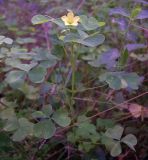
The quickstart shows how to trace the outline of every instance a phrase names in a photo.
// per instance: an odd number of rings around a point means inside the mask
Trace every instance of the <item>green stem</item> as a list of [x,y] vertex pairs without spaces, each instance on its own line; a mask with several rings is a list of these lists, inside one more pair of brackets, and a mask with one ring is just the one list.
[[123,55],[122,54],[124,54],[126,50],[126,48],[124,48],[125,43],[126,45],[126,40],[129,29],[131,24],[132,24],[132,20],[130,18],[130,20],[127,27],[123,36],[123,45],[122,43],[123,52],[122,53],[118,62],[117,70],[121,71],[124,67],[125,66],[121,66],[121,59]]
[[72,81],[71,84],[72,86],[71,90],[72,88],[71,102],[71,111],[73,108],[72,109],[73,104],[73,100],[75,91],[75,72],[76,64],[75,66],[76,61],[74,53],[74,49],[72,44],[71,58],[72,74]]

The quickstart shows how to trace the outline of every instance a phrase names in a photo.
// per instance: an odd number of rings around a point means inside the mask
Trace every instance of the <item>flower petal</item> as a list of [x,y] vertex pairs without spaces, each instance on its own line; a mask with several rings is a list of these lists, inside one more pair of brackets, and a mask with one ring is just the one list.
[[78,22],[76,21],[71,24],[73,26],[77,26],[78,24]]
[[65,25],[69,25],[67,16],[65,16],[61,17],[61,18]]
[[65,25],[77,26],[80,19],[80,17],[78,16],[74,16],[74,13],[71,11],[69,11],[67,15],[68,16],[62,16],[61,18]]
[[74,19],[74,21],[79,22],[80,21],[80,17],[79,16],[75,16]]
[[74,14],[71,10],[69,13],[68,11],[67,17],[71,19],[72,18],[74,18]]

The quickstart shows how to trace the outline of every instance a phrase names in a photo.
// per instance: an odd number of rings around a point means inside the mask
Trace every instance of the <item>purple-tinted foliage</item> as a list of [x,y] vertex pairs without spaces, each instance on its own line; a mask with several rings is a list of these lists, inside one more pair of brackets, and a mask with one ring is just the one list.
[[52,85],[48,83],[44,83],[41,85],[40,94],[42,95],[46,95],[44,94],[50,93],[48,92],[52,89]]
[[101,55],[101,62],[105,64],[109,67],[113,67],[116,59],[119,57],[119,51],[115,48],[116,49],[111,49],[105,52]]
[[19,0],[17,3],[17,5],[21,7],[22,8],[26,7],[28,11],[29,10],[33,10],[31,11],[36,10],[39,8],[39,3],[35,2],[28,2],[25,0]]
[[[2,14],[6,16],[4,17],[7,17],[6,21],[10,22],[9,25],[9,26],[13,25],[14,20],[17,26],[21,25],[25,25],[26,26],[31,24],[31,20],[32,16],[38,13],[39,9],[40,8],[38,4],[34,3],[29,3],[23,0],[20,0],[15,3],[6,3],[0,7],[0,13],[4,13]],[[10,12],[7,11],[10,10]]]
[[138,38],[137,34],[134,32],[131,31],[127,33],[127,40],[134,42],[136,42]]
[[146,30],[144,30],[144,34],[145,38],[147,38],[148,40],[148,31]]
[[102,148],[97,148],[96,151],[97,158],[100,160],[106,160],[106,158],[104,150],[100,149]]
[[111,49],[101,54],[100,58],[100,62],[101,64],[105,64],[106,66],[106,68],[110,69],[114,67],[115,67],[116,63],[116,60],[119,56],[119,51],[116,49]]
[[144,80],[144,76],[140,76],[140,82],[141,84]]
[[0,0],[0,4],[2,4],[4,1],[5,0]]
[[100,55],[97,57],[98,58],[92,61],[90,61],[87,63],[94,67],[100,67],[101,65],[105,65],[106,68],[111,71],[112,70],[116,67],[117,62],[115,61],[119,58],[119,54],[120,55],[118,50],[116,48],[114,49],[109,49],[108,51],[104,52]]
[[142,3],[146,5],[148,5],[148,2],[143,0],[134,0],[137,2]]
[[45,23],[42,25],[46,32],[48,32],[52,27],[52,23],[48,22],[46,23]]
[[125,19],[123,18],[113,18],[112,21],[112,23],[114,23],[118,24],[120,29],[122,30],[120,31],[125,31],[127,28],[127,23]]
[[111,9],[109,14],[112,15],[123,15],[121,16],[129,17],[130,15],[130,14],[126,9],[119,7]]
[[[39,12],[39,10],[40,6],[36,3],[29,3],[23,2],[25,3],[18,2],[18,7],[19,5],[20,9],[21,7],[24,12],[24,14],[27,13],[28,13],[28,18],[30,21],[30,18],[33,18],[31,17]],[[26,8],[27,8],[26,12],[24,11],[25,9]]]
[[138,15],[136,18],[137,19],[147,19],[148,17],[148,10],[142,10]]
[[128,49],[128,51],[132,51],[137,49],[146,48],[146,45],[145,44],[141,44],[135,43],[137,44],[128,44],[124,47]]

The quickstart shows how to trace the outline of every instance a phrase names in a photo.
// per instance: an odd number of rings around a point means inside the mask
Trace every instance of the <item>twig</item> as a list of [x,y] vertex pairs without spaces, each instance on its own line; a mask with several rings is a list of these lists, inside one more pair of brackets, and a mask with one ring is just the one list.
[[79,11],[85,2],[85,0],[81,0],[81,1],[76,10],[77,11]]
[[0,104],[6,107],[10,107],[8,106],[2,102],[0,100]]
[[142,30],[148,31],[148,29],[141,26],[135,25],[137,24],[132,23],[131,25],[132,25]]
[[90,102],[99,103],[97,102],[102,103],[108,103],[109,104],[113,102],[108,102],[95,100],[90,99],[86,98],[84,98],[74,97],[75,100],[86,101],[86,102]]
[[47,141],[48,140],[42,140],[40,143],[40,144],[37,149],[37,150],[33,155],[31,159],[32,160],[37,160],[35,158],[37,157],[35,157],[37,152],[40,150],[41,150],[41,149]]
[[59,149],[61,150],[56,151],[52,154],[47,157],[47,159],[49,159],[53,157],[57,154],[61,152],[64,148]]
[[[116,109],[120,106],[122,106],[122,105],[127,103],[133,100],[141,97],[147,94],[148,94],[148,92],[143,92],[145,93],[141,93],[141,94],[130,99],[125,101],[110,108],[104,111],[98,113],[90,117],[89,117],[83,121],[81,121],[82,124],[84,122],[90,120],[103,114],[112,110]],[[66,127],[58,132],[56,133],[58,134],[66,130],[71,128],[80,124],[80,122],[79,123],[77,122],[71,125]]]

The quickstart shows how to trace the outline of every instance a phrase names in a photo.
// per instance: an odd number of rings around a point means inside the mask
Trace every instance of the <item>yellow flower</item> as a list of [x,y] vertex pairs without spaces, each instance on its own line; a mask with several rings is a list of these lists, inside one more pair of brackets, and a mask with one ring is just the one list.
[[74,16],[74,13],[71,11],[69,11],[67,15],[68,16],[63,16],[61,17],[62,21],[66,24],[65,25],[77,26],[79,21],[80,21],[80,17],[78,16]]

